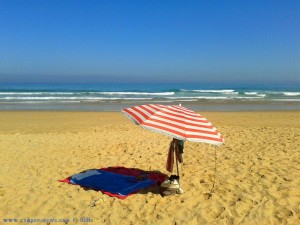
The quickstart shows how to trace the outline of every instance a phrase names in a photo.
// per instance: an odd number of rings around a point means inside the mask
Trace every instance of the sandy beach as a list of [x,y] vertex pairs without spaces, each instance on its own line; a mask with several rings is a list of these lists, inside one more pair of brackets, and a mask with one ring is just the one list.
[[[145,130],[137,126],[119,112],[71,112],[1,111],[0,116],[0,164],[0,224],[6,224],[3,219],[70,219],[69,224],[132,224],[136,225],[141,224],[245,224],[278,225],[283,224],[296,225],[300,224],[300,111],[244,112],[206,112],[200,113],[212,122],[224,136],[225,144],[217,148],[217,165],[216,182],[211,196],[208,194],[212,188],[214,176],[214,157],[215,147],[207,144],[185,142],[184,164],[180,166],[183,194],[163,197],[157,191],[155,187],[140,192],[122,200],[108,196],[100,192],[85,189],[57,181],[88,169],[116,166],[131,167],[149,171],[156,170],[168,174],[165,168],[170,137]],[[25,224],[20,222],[11,222],[8,224]],[[32,221],[32,224],[48,224]],[[50,224],[65,224],[63,221]]]

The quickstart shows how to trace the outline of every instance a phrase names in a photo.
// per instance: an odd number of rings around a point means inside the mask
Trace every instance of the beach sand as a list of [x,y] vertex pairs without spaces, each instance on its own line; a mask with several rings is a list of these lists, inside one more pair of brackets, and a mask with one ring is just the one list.
[[[224,136],[226,143],[219,148],[206,144],[185,142],[184,164],[180,166],[183,194],[163,197],[158,193],[155,187],[133,195],[124,200],[113,198],[99,192],[59,182],[59,180],[88,169],[116,166],[133,167],[149,171],[156,170],[168,174],[165,168],[170,137],[139,128],[121,113],[113,112],[10,112],[1,111],[0,116],[0,164],[0,224],[6,224],[2,219],[67,219],[72,220],[67,224],[161,224],[201,224],[287,224],[296,225],[300,224],[300,111],[276,112],[207,112],[200,113],[212,122]],[[209,195],[214,179],[214,154],[217,150],[217,169],[215,186],[211,196]],[[35,222],[31,224],[48,224]],[[66,224],[60,222],[50,224]]]

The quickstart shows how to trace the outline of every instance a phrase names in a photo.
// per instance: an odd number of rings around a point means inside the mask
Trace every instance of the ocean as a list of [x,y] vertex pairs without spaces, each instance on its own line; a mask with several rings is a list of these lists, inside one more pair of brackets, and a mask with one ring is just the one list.
[[300,110],[300,87],[297,85],[257,85],[235,84],[233,85],[209,84],[0,84],[0,110],[47,110],[80,111],[119,111],[123,108],[136,105],[152,103],[155,104],[168,104],[166,105],[180,104],[193,110],[200,111],[240,111],[251,110]]

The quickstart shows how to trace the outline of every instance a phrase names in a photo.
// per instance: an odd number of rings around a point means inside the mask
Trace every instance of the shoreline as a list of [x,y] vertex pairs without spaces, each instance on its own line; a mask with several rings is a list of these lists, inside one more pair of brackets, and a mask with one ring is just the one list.
[[210,101],[181,101],[161,102],[159,101],[155,102],[135,101],[130,102],[106,102],[74,103],[30,103],[0,103],[0,111],[68,111],[86,111],[93,112],[91,111],[102,112],[117,112],[124,108],[144,104],[155,104],[176,105],[180,104],[185,107],[195,111],[289,111],[300,110],[300,102],[278,101]]

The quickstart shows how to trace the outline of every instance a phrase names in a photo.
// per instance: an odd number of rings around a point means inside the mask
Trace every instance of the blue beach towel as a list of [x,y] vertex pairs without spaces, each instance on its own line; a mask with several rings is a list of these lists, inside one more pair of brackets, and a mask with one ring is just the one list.
[[61,182],[65,182],[70,184],[79,185],[83,187],[90,188],[94,190],[99,190],[104,193],[110,196],[119,198],[124,199],[130,195],[139,191],[140,189],[147,188],[156,184],[160,185],[161,182],[166,178],[165,174],[154,172],[149,172],[133,168],[117,167],[108,167],[110,168],[94,169],[88,170],[59,181]]
[[137,191],[142,188],[146,188],[156,183],[148,178],[144,178],[143,180],[137,180],[137,178],[133,176],[128,176],[100,170],[90,170],[82,174],[77,174],[72,176],[70,180],[71,183],[98,190],[101,190],[115,194],[126,196]]

